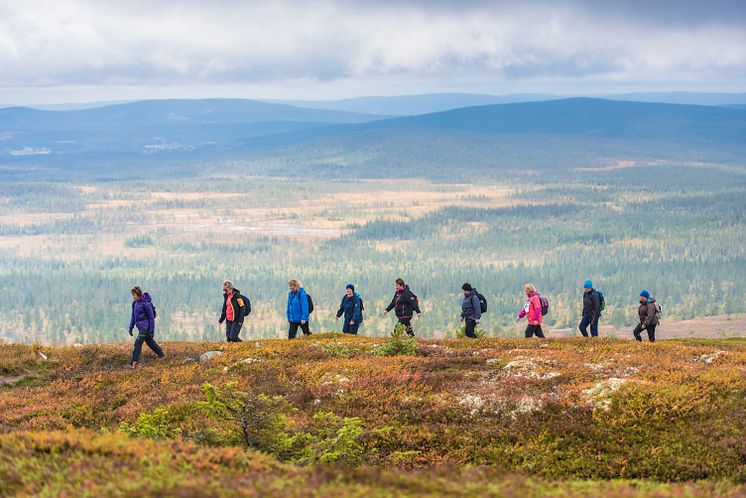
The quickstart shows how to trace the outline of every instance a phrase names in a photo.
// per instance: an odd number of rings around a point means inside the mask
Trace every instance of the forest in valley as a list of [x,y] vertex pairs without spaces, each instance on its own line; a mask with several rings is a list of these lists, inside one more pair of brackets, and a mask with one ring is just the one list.
[[2,290],[0,335],[9,341],[64,344],[126,341],[131,287],[138,284],[151,293],[158,310],[157,333],[162,340],[218,340],[225,334],[218,325],[223,280],[230,279],[251,300],[253,311],[242,334],[244,338],[286,337],[285,308],[288,278],[299,278],[314,300],[313,331],[335,331],[342,327],[334,318],[346,283],[354,283],[364,299],[366,311],[362,334],[382,337],[392,329],[395,320],[381,315],[392,296],[394,279],[402,276],[421,299],[424,314],[414,325],[420,337],[453,337],[459,326],[461,284],[468,281],[487,297],[489,307],[481,326],[490,336],[519,336],[524,328],[513,321],[523,304],[522,285],[532,281],[552,304],[545,327],[562,335],[577,335],[583,279],[591,278],[608,300],[601,326],[630,327],[636,322],[637,295],[644,287],[657,297],[663,308],[663,325],[684,319],[746,311],[744,221],[746,210],[746,169],[726,164],[627,161],[597,167],[459,176],[464,182],[374,179],[295,178],[257,175],[250,164],[219,164],[192,178],[80,181],[11,181],[2,183],[3,222],[0,231],[0,286]]

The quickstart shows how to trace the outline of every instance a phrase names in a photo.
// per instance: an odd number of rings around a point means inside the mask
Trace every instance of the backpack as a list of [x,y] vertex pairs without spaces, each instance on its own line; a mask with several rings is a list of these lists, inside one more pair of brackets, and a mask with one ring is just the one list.
[[308,305],[308,310],[309,316],[314,310],[314,305],[313,300],[310,294],[306,293]]
[[[157,318],[157,309],[155,305],[154,305],[151,300],[151,302],[150,302],[153,313],[153,317],[154,319]],[[134,313],[135,302],[133,300],[132,305],[132,309]]]
[[[365,310],[364,306],[364,302],[362,297],[359,294],[355,293],[354,296],[355,299],[359,300],[360,304],[360,308],[361,312]],[[339,306],[342,306],[346,297],[347,296],[343,296],[341,305]]]
[[480,313],[484,313],[487,312],[488,307],[487,306],[487,301],[486,299],[481,293],[477,292],[477,296],[479,300],[480,306]]
[[601,313],[602,312],[605,310],[605,298],[604,294],[600,291],[596,290],[596,292],[599,298],[599,304]]
[[[244,316],[248,316],[251,312],[252,311],[251,304],[249,298],[243,295],[239,295],[236,301],[240,300],[244,301],[243,302],[243,305],[245,309],[245,313]],[[241,305],[240,301],[239,303],[238,302],[239,306]]]
[[543,315],[547,315],[549,311],[549,305],[548,301],[546,297],[540,294],[539,295],[541,306],[541,314]]
[[658,321],[659,322],[661,317],[662,309],[659,303],[657,301],[654,303],[655,309],[655,315],[656,321]]

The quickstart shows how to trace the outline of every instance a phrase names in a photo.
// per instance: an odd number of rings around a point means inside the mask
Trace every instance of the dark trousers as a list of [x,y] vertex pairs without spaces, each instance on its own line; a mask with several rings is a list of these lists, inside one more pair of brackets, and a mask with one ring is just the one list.
[[408,318],[398,318],[398,323],[403,324],[406,328],[406,332],[409,336],[414,337],[414,333],[411,322],[412,318],[410,317]]
[[343,333],[357,335],[359,327],[360,327],[360,323],[356,323],[353,325],[349,324],[351,320],[344,319],[343,329]]
[[242,342],[239,336],[243,323],[234,321],[226,321],[226,340],[229,342]]
[[597,319],[594,323],[592,316],[583,316],[579,325],[579,329],[581,333],[584,337],[588,337],[588,325],[590,325],[591,333],[591,337],[598,337],[598,323]]
[[[655,335],[656,325],[648,325],[645,330],[647,330],[647,334],[650,342],[655,342]],[[643,328],[642,324],[638,324],[632,333],[637,341],[642,341],[641,333]]]
[[534,335],[539,338],[545,338],[544,334],[543,333],[541,325],[528,325],[525,332],[525,336],[526,338],[530,338]]
[[154,334],[146,330],[140,330],[138,327],[138,334],[135,340],[130,364],[139,361],[143,343],[145,343],[156,353],[158,357],[163,357],[164,354],[161,348],[154,339]]
[[309,324],[308,322],[302,324],[299,322],[289,322],[289,327],[288,338],[291,339],[297,338],[296,337],[299,326],[304,334],[305,335],[311,335]]
[[475,329],[477,324],[475,320],[470,318],[466,318],[465,321],[465,335],[470,338],[477,338],[476,334],[475,333]]

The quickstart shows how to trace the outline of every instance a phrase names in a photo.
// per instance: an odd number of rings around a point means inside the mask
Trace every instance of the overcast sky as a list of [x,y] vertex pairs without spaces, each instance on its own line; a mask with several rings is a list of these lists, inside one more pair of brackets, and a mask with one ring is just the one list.
[[637,91],[746,91],[746,2],[741,0],[639,0],[552,1],[530,0],[498,1],[393,0],[363,1],[212,1],[0,0],[0,104],[50,103],[176,97],[327,98],[449,91],[464,91],[496,94],[538,92],[561,94],[595,94]]

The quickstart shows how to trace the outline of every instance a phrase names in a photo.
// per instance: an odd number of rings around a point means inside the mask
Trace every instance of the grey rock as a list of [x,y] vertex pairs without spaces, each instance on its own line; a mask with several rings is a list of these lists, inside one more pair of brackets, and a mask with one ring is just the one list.
[[214,358],[223,354],[221,351],[208,351],[200,355],[199,360],[201,362],[208,362]]

